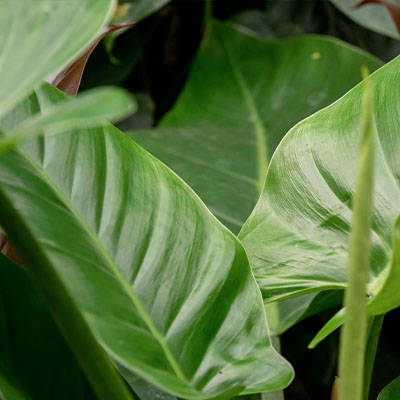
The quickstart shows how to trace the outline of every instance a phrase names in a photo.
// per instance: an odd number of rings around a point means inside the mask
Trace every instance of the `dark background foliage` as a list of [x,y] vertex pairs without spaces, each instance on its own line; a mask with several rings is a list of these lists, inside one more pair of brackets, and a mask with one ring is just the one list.
[[[204,2],[199,0],[174,0],[139,24],[119,37],[114,44],[113,55],[118,62],[108,55],[103,45],[98,46],[89,60],[82,82],[81,90],[106,84],[122,85],[137,95],[139,112],[127,122],[120,124],[121,128],[146,128],[157,122],[172,106],[184,84],[204,32]],[[224,20],[231,20],[244,26],[267,39],[292,37],[306,33],[330,35],[346,41],[375,55],[386,62],[400,53],[399,42],[370,31],[354,23],[335,8],[330,2],[323,0],[296,1],[274,0],[214,0],[213,5],[213,17]],[[329,399],[337,367],[339,332],[334,333],[313,350],[308,350],[307,345],[322,326],[337,310],[329,310],[300,323],[282,335],[281,340],[282,353],[294,366],[296,373],[295,380],[285,392],[285,400]],[[400,316],[400,310],[395,310],[386,316],[383,327],[371,387],[370,398],[375,399],[382,388],[400,374],[400,353],[397,343],[397,321]]]

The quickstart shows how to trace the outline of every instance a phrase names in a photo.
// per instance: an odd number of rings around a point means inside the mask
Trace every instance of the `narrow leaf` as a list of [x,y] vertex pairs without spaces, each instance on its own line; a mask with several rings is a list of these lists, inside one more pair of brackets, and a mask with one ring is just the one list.
[[[353,212],[351,227],[348,268],[348,286],[345,292],[344,305],[346,309],[343,327],[341,333],[339,356],[339,376],[340,380],[339,393],[339,400],[363,400],[363,385],[365,350],[367,333],[366,292],[370,260],[370,240],[371,234],[375,151],[375,134],[373,96],[370,78],[366,75],[361,116],[361,136],[359,168],[357,178],[352,210]],[[364,75],[368,74],[364,70]]]
[[337,312],[323,327],[317,334],[313,339],[308,346],[309,350],[314,348],[323,340],[342,325],[344,321],[345,313],[345,309],[343,308]]

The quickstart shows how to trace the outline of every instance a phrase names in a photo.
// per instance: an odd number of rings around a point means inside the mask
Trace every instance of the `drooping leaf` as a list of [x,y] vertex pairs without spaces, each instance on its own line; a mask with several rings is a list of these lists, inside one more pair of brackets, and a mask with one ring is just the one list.
[[87,50],[69,65],[49,78],[48,77],[48,82],[71,96],[76,96],[79,88],[85,67],[88,60],[93,51],[104,37],[112,33],[122,29],[126,29],[135,24],[130,22],[113,25],[109,25],[103,29],[103,30],[88,50]]
[[355,22],[367,28],[387,36],[394,38],[400,38],[400,0],[394,0],[384,1],[382,0],[330,0],[335,6]]
[[16,1],[0,1],[0,117],[10,110],[30,92],[38,84],[45,78],[69,63],[96,38],[111,17],[115,3],[114,0],[70,0],[66,1],[50,0],[20,0]]
[[[291,367],[271,346],[261,297],[240,242],[211,215],[203,204],[178,177],[111,125],[36,139],[0,157],[0,198],[12,207],[7,213],[0,206],[0,221],[29,268],[34,269],[29,263],[29,253],[23,254],[24,243],[17,240],[23,231],[14,229],[13,214],[32,237],[33,242],[29,246],[48,260],[72,297],[98,340],[111,357],[126,369],[178,397],[198,399],[280,389],[290,382],[292,375]],[[47,84],[18,108],[18,122],[65,99],[65,95]],[[17,121],[9,117],[0,123],[1,130],[9,131]]]
[[213,22],[202,44],[185,87],[174,107],[154,130],[132,133],[132,137],[163,161],[185,179],[217,217],[236,234],[253,209],[263,184],[268,160],[286,131],[297,122],[335,100],[360,81],[360,65],[365,64],[373,71],[381,65],[378,60],[336,39],[314,36],[308,36],[287,40],[265,41],[251,34],[247,34],[232,24]]
[[[76,99],[69,98],[65,101],[61,103],[53,105],[42,112],[8,130],[5,136],[0,137],[0,154],[11,149],[21,142],[32,136],[40,134],[45,130],[53,134],[62,132],[69,129],[80,128],[89,128],[103,123],[107,120],[115,120],[126,116],[134,110],[136,104],[128,91],[120,88],[97,88],[85,92]],[[18,110],[3,118],[10,119],[18,120]]]
[[400,398],[400,377],[394,380],[390,383],[382,390],[378,396],[377,400],[396,400]]
[[92,391],[63,338],[58,331],[45,306],[28,277],[26,271],[14,264],[0,253],[0,388],[6,400],[13,400],[17,399],[15,392],[20,394],[20,399],[29,400],[51,400],[55,399],[66,400],[84,400],[95,399]]
[[[281,143],[270,164],[263,193],[254,211],[246,223],[240,236],[249,256],[251,264],[266,302],[308,293],[331,289],[341,290],[346,287],[346,268],[350,222],[355,180],[358,160],[358,140],[362,87],[358,85],[338,101],[295,126]],[[371,263],[367,290],[371,305],[380,296],[379,314],[399,306],[398,296],[394,289],[382,290],[387,275],[400,267],[393,253],[393,239],[397,243],[397,234],[392,239],[392,230],[400,211],[400,166],[397,155],[400,144],[398,132],[400,128],[397,117],[399,108],[398,84],[400,72],[400,57],[373,73],[371,79],[374,90],[375,117],[378,137],[376,161],[376,182],[372,220]],[[371,309],[370,314],[376,314],[376,310]]]

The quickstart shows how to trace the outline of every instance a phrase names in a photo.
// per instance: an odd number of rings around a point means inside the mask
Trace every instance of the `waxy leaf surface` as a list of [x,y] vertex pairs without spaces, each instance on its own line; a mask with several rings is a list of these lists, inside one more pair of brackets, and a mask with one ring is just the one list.
[[[43,137],[28,142],[17,150],[11,151],[0,158],[0,195],[11,205],[10,218],[15,215],[31,233],[37,247],[52,264],[98,340],[109,354],[129,373],[134,373],[170,393],[184,398],[201,399],[285,388],[292,378],[291,366],[271,347],[261,296],[240,242],[217,221],[187,185],[171,171],[110,124],[99,128]],[[12,130],[14,124],[66,98],[65,94],[46,84],[0,123],[0,128],[5,131]]]
[[196,192],[216,216],[235,233],[239,231],[256,203],[264,182],[268,161],[283,136],[294,124],[337,99],[361,80],[360,66],[364,64],[372,71],[380,66],[381,62],[368,54],[335,39],[316,36],[308,36],[287,40],[277,40],[267,41],[246,32],[234,25],[215,21],[209,27],[183,91],[173,108],[153,131],[132,132],[132,137],[181,176]]
[[[308,293],[331,289],[344,289],[346,285],[346,272],[350,223],[352,215],[352,202],[359,155],[359,140],[362,85],[358,85],[338,101],[296,125],[286,136],[275,153],[269,168],[263,193],[255,209],[243,229],[240,236],[249,256],[252,267],[266,302]],[[371,314],[380,314],[400,305],[398,290],[400,283],[388,282],[388,276],[397,276],[400,265],[396,251],[399,239],[398,224],[394,226],[400,211],[400,165],[398,155],[400,144],[399,110],[400,106],[400,57],[373,73],[371,79],[374,90],[374,116],[377,128],[376,163],[376,180],[372,218],[371,249],[369,280],[367,292]]]
[[116,2],[112,0],[69,0],[65,1],[53,0],[23,0],[13,1],[1,0],[0,6],[0,117],[13,108],[28,93],[45,78],[70,62],[96,38],[112,15]]

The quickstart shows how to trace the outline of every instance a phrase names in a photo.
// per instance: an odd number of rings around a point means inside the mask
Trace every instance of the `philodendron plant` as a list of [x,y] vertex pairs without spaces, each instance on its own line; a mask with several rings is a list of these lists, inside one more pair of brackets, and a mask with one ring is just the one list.
[[[281,142],[267,167],[271,151],[266,149],[266,117],[257,111],[261,104],[275,104],[275,112],[282,109],[269,92],[266,102],[254,73],[258,56],[268,48],[278,65],[291,54],[294,45],[299,45],[317,72],[319,59],[333,54],[352,61],[342,70],[347,82],[338,88],[333,84],[325,98],[315,95],[306,109],[289,117],[287,124],[292,124],[334,100],[358,80],[345,74],[353,62],[377,69],[379,61],[330,39],[306,38],[296,43],[265,43],[214,23],[215,38],[203,47],[218,56],[218,46],[225,46],[231,73],[238,84],[231,111],[240,110],[244,102],[247,121],[237,130],[255,129],[249,147],[258,156],[247,177],[232,173],[230,177],[252,184],[262,195],[238,237],[224,226],[180,177],[107,121],[123,117],[134,109],[134,100],[123,89],[97,89],[72,98],[44,81],[87,50],[113,15],[114,0],[24,1],[0,1],[0,73],[3,78],[0,82],[0,224],[18,255],[18,265],[0,253],[0,398],[8,400],[85,399],[229,399],[235,397],[265,399],[268,393],[286,388],[293,378],[293,369],[271,344],[264,304],[311,293],[348,288],[344,310],[327,329],[341,324],[341,315],[345,315],[338,399],[360,400],[367,397],[374,351],[363,369],[365,348],[375,349],[379,330],[377,316],[399,306],[398,205],[397,119],[399,59],[385,66],[332,105],[296,124]],[[211,120],[198,109],[186,121],[196,120],[194,137]],[[221,133],[228,144],[232,120],[224,114],[214,134]],[[244,55],[255,62],[242,65],[234,51],[251,42]],[[381,399],[395,399],[396,381],[383,390]],[[171,130],[183,111],[178,112],[165,123]],[[239,228],[243,220],[221,217]],[[284,133],[280,131],[269,141],[276,144]]]

